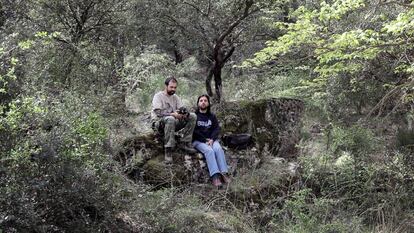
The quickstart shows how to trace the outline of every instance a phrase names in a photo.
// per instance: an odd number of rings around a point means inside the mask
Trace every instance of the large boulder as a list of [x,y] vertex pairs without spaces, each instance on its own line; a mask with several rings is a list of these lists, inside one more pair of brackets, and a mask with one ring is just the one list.
[[[288,99],[268,99],[259,101],[245,102],[230,102],[221,104],[213,109],[220,121],[222,127],[221,134],[225,135],[247,133],[253,136],[255,143],[247,149],[239,150],[224,147],[231,174],[236,175],[238,171],[260,166],[266,158],[279,157],[291,158],[295,156],[296,150],[295,146],[300,138],[300,119],[303,109],[303,104],[300,100]],[[157,187],[176,185],[191,182],[206,182],[208,178],[208,171],[202,154],[190,155],[180,151],[173,152],[174,164],[166,166],[163,162],[163,148],[150,126],[149,113],[144,114],[135,114],[117,119],[113,124],[108,145],[114,159],[120,163],[125,173],[134,180],[141,180],[147,183],[157,185]]]
[[264,150],[269,150],[272,155],[280,157],[294,157],[296,154],[296,145],[300,139],[300,130],[301,124],[300,119],[304,109],[303,102],[295,99],[281,98],[276,99],[268,99],[253,101],[227,102],[216,107],[215,111],[221,123],[223,133],[227,134],[231,133],[235,134],[244,133],[248,133],[252,135],[260,152]]

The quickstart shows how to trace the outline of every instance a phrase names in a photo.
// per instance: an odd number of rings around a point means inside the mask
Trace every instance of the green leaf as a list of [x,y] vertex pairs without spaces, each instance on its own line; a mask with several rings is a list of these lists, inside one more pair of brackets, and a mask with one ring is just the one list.
[[25,40],[27,41],[22,41],[18,43],[18,45],[21,49],[26,50],[24,49],[28,49],[32,47],[34,43],[34,41],[30,40]]

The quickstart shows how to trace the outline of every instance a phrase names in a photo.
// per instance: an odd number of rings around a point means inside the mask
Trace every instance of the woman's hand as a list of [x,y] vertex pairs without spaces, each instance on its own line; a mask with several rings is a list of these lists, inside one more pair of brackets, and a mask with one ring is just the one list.
[[210,146],[212,146],[214,141],[211,139],[207,139],[206,144]]

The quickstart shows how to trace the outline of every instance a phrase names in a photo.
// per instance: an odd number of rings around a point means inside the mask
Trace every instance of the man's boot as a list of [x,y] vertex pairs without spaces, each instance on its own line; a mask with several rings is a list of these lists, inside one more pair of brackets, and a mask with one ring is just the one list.
[[165,164],[171,164],[173,161],[172,152],[172,148],[170,147],[165,147],[165,155],[164,160]]
[[191,142],[182,142],[179,147],[181,149],[188,153],[193,154],[195,154],[197,152],[192,145]]

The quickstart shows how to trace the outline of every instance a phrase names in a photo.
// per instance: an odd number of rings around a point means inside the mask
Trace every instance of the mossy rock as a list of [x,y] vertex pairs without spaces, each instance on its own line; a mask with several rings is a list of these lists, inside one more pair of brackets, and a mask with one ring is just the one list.
[[[296,146],[300,138],[300,119],[303,109],[303,104],[300,100],[280,98],[282,99],[268,99],[256,101],[226,102],[216,106],[213,110],[218,116],[222,129],[222,135],[228,134],[247,133],[251,134],[255,140],[254,151],[248,148],[245,154],[240,151],[230,149],[226,151],[228,161],[233,173],[237,167],[244,166],[250,167],[269,154],[280,157],[294,157],[296,152]],[[141,116],[134,115],[117,120],[111,130],[109,142],[114,159],[118,161],[127,175],[135,179],[159,186],[179,185],[185,183],[208,179],[208,173],[204,172],[196,158],[190,164],[183,160],[186,154],[179,151],[175,152],[175,157],[179,159],[171,166],[167,166],[163,163],[164,153],[162,143],[157,141],[154,132],[149,128],[150,122],[149,114],[145,113]]]
[[144,161],[152,158],[163,152],[163,149],[161,144],[155,140],[155,134],[152,132],[141,135],[135,135],[124,139],[123,143],[121,144],[120,148],[114,156],[114,159],[120,162],[123,166],[127,164],[128,160],[132,159],[136,161],[140,161],[144,162]]
[[397,146],[400,147],[405,147],[409,148],[414,149],[414,130],[399,129],[397,133]]
[[[190,181],[191,177],[187,171],[187,170],[183,168],[183,163],[175,161],[173,164],[167,165],[164,163],[163,156],[158,156],[147,161],[143,167],[143,179],[146,183],[156,185],[160,187],[164,186],[165,187],[172,186],[181,185]],[[178,154],[174,154],[173,157],[179,156]]]
[[110,153],[116,157],[120,153],[125,153],[131,150],[131,146],[136,146],[142,144],[141,142],[145,143],[148,146],[152,147],[156,145],[152,142],[154,139],[154,133],[151,128],[150,115],[149,113],[143,113],[142,115],[132,114],[116,118],[109,127],[110,129],[109,135],[108,139],[106,143],[107,149]]
[[252,135],[260,152],[266,147],[274,156],[285,157],[293,157],[296,153],[296,145],[299,141],[300,137],[300,130],[301,124],[300,119],[303,112],[304,106],[302,101],[294,99],[282,98],[276,99],[267,99],[255,101],[249,101],[231,102],[223,103],[215,107],[214,109],[221,124],[223,134],[233,134],[248,133]]

